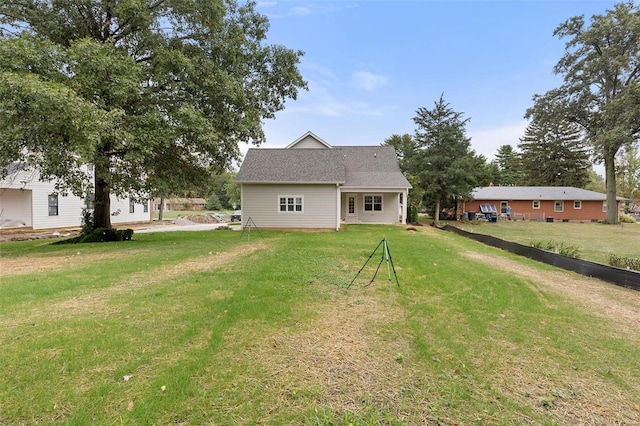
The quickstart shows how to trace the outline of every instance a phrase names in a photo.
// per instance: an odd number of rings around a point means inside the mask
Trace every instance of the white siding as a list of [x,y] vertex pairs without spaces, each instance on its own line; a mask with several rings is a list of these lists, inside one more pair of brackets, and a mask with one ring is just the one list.
[[[352,191],[344,190],[341,199],[341,216],[342,220],[346,220],[347,206],[347,195],[352,194],[356,196],[356,214],[354,222],[377,224],[391,224],[399,222],[399,193],[391,192],[383,192],[372,189],[370,191],[359,193]],[[382,195],[382,203],[383,201],[382,211],[364,211],[364,199],[365,195]]]
[[15,227],[22,226],[31,227],[32,225],[31,201],[32,195],[32,191],[28,190],[11,189],[3,188],[0,191],[0,226],[3,226],[4,221],[12,222],[7,225]]
[[304,138],[295,144],[295,148],[327,148],[327,147],[317,140],[317,139],[310,135],[309,135]]
[[[49,229],[73,227],[80,227],[82,210],[85,205],[84,199],[71,195],[65,196],[61,194],[58,197],[58,216],[49,216],[48,196],[55,192],[53,183],[40,181],[35,178],[33,173],[19,172],[0,182],[0,218],[24,222],[26,226],[30,226],[34,229]],[[111,197],[112,224],[141,222],[150,221],[150,212],[144,212],[144,204],[136,204],[134,213],[129,213],[129,198],[119,200],[116,196]]]
[[[336,193],[338,188],[334,185],[272,185],[242,184],[242,221],[244,226],[250,218],[258,228],[323,228],[336,229],[338,224],[336,223],[337,199]],[[304,197],[302,213],[296,212],[280,212],[278,196],[300,196]]]

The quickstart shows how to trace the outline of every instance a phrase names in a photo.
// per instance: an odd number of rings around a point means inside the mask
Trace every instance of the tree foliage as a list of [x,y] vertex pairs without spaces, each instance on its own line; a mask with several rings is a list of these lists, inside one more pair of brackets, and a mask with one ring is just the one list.
[[637,145],[626,146],[619,154],[616,161],[618,174],[617,178],[618,188],[618,193],[623,197],[629,199],[630,203],[630,207],[640,206],[640,151]]
[[470,139],[466,135],[466,128],[469,118],[463,118],[463,113],[454,111],[441,95],[438,101],[434,102],[434,109],[419,108],[413,120],[417,127],[413,138],[414,144],[408,151],[406,155],[406,167],[415,178],[417,186],[424,191],[428,204],[433,203],[434,220],[438,222],[443,201],[468,196],[473,188],[477,184],[479,175],[485,167],[486,161],[483,157],[477,156],[470,148]]
[[494,162],[496,164],[499,171],[496,181],[492,182],[496,185],[508,186],[521,185],[523,178],[522,167],[520,155],[512,146],[507,144],[499,147]]
[[[597,160],[605,162],[607,203],[611,206],[616,206],[616,190],[615,157],[620,148],[632,144],[640,136],[640,11],[633,1],[617,3],[603,15],[593,15],[588,27],[583,15],[570,18],[555,29],[554,36],[568,39],[565,45],[565,52],[553,69],[555,73],[564,77],[562,85],[543,94],[534,96],[534,106],[527,111],[527,117],[545,121],[565,120],[580,126],[593,150],[592,155]],[[617,210],[611,207],[607,212],[606,222],[617,223]]]
[[[282,109],[287,98],[296,98],[298,91],[307,87],[297,69],[301,52],[265,43],[268,26],[267,18],[257,13],[253,2],[239,5],[233,0],[192,1],[182,0],[56,0],[0,1],[0,152],[0,167],[15,161],[27,161],[41,172],[42,178],[56,181],[60,189],[80,195],[95,191],[95,218],[97,227],[110,227],[109,194],[144,197],[154,194],[167,195],[204,181],[203,177],[223,170],[239,157],[238,142],[259,143],[264,141],[262,120],[271,118]],[[82,166],[94,167],[94,181],[90,181]]]
[[538,186],[571,186],[581,188],[585,188],[590,179],[589,172],[591,165],[588,152],[582,141],[582,136],[579,128],[571,123],[562,121],[544,122],[533,120],[527,127],[525,133],[518,146],[520,150],[521,168],[523,175],[523,181],[525,185]]

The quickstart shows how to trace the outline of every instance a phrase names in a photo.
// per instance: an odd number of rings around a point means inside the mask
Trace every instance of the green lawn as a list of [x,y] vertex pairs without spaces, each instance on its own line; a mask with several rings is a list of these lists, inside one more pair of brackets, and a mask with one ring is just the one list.
[[[343,424],[366,425],[413,424],[453,425],[574,424],[640,424],[638,293],[540,265],[427,226],[411,232],[400,226],[348,226],[340,232],[289,232],[263,231],[249,240],[232,231],[179,232],[135,234],[133,242],[57,245],[41,240],[0,244],[0,366],[0,424]],[[371,253],[385,236],[400,285],[396,284],[381,251]],[[583,287],[590,297],[568,296],[562,285]]]
[[613,254],[621,257],[640,258],[640,223],[627,223],[615,225],[609,225],[598,223],[553,222],[553,223],[530,221],[500,221],[496,223],[482,222],[473,223],[454,222],[450,224],[470,232],[491,235],[509,241],[517,242],[524,245],[530,245],[532,241],[550,241],[580,248],[580,258],[603,264],[608,264],[609,255]]

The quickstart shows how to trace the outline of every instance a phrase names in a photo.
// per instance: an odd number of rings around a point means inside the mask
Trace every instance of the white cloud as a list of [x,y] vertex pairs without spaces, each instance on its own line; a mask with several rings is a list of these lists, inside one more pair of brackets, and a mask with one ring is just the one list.
[[383,86],[387,83],[387,76],[379,75],[364,71],[359,71],[352,74],[351,82],[352,86],[362,90],[369,91],[373,91]]
[[471,139],[471,146],[477,154],[484,155],[490,161],[494,158],[500,146],[505,145],[510,145],[516,149],[520,139],[524,134],[529,121],[523,120],[517,123],[505,124],[493,128],[476,130],[468,129],[467,134]]
[[289,9],[289,15],[299,16],[300,15],[309,15],[313,12],[312,11],[309,7],[293,7]]

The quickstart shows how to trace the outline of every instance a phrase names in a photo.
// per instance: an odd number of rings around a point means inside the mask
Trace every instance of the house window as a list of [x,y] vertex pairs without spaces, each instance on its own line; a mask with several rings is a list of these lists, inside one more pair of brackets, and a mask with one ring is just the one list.
[[147,200],[143,205],[143,211],[144,213],[148,213],[149,211],[149,201]]
[[500,213],[505,214],[507,213],[508,203],[507,201],[501,201],[500,206]]
[[130,199],[129,202],[129,213],[135,213],[135,205],[134,201]]
[[279,212],[303,212],[303,196],[279,196]]
[[382,212],[382,195],[364,195],[364,211],[373,212]]
[[607,202],[605,201],[603,201],[602,210],[603,212],[607,212]]
[[535,209],[540,209],[540,201],[538,200],[533,200],[532,204],[532,208]]
[[574,201],[574,209],[581,209],[582,203],[581,205],[581,201],[576,201],[578,200]]
[[564,210],[564,202],[560,200],[558,200],[554,202],[554,211],[557,212],[563,212]]
[[89,210],[93,210],[94,208],[94,203],[95,197],[94,193],[87,193],[85,200],[85,204],[87,209]]
[[58,195],[56,194],[52,194],[48,195],[48,216],[57,216],[59,215],[58,206]]

